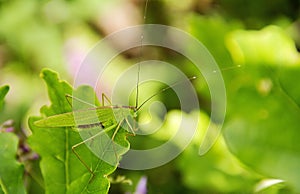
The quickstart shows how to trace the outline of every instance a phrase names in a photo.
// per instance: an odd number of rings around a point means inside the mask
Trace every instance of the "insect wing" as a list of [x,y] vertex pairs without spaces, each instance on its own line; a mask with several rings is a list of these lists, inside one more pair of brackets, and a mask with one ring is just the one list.
[[35,122],[34,124],[39,127],[75,127],[79,126],[81,128],[86,128],[90,126],[94,126],[99,125],[103,126],[104,123],[110,120],[114,121],[114,117],[113,113],[112,108],[108,107],[100,107],[96,108],[93,108],[84,110],[80,110],[61,114],[51,116]]

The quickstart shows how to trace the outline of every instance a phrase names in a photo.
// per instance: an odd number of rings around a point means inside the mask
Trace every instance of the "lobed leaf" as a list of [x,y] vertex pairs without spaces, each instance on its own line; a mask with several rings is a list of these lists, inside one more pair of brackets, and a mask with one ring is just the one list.
[[24,166],[17,161],[16,159],[16,155],[18,147],[18,143],[19,139],[18,138],[15,134],[9,133],[0,133],[0,187],[0,193],[10,194],[12,193],[21,194],[26,193],[23,181]]
[[[87,165],[91,167],[95,175],[94,177],[80,161],[72,151],[72,146],[82,141],[82,138],[78,132],[69,127],[48,127],[44,128],[34,125],[35,121],[42,119],[42,117],[29,117],[29,125],[32,131],[33,135],[29,138],[29,142],[33,150],[35,150],[41,157],[40,167],[44,178],[46,193],[107,193],[110,185],[107,176],[116,170],[116,166],[110,165],[101,160],[92,153],[88,147],[84,144],[78,148],[77,152]],[[42,71],[41,76],[46,83],[48,90],[48,94],[51,102],[51,106],[45,106],[41,108],[41,114],[46,117],[72,111],[71,107],[66,99],[65,95],[68,94],[72,95],[74,91],[70,85],[64,81],[59,80],[57,73],[47,69]],[[91,87],[83,86],[85,87],[79,87],[76,93],[83,94],[90,96],[96,96]],[[118,144],[124,145],[128,145],[128,143],[125,139],[125,132],[119,132],[115,139]]]

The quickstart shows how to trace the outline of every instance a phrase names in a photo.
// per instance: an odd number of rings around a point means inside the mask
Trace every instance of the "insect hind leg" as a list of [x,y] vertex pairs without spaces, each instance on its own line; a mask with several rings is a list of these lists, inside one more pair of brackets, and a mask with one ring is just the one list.
[[111,140],[109,143],[110,145],[111,143],[114,151],[115,157],[116,162],[114,163],[117,164],[119,163],[119,158],[115,145],[114,140],[117,133],[121,127],[123,122],[124,122],[124,119],[120,121],[115,130],[113,134],[112,135]]
[[129,122],[128,118],[125,118],[126,123],[128,127],[130,130],[130,135],[131,133],[134,137],[136,135],[135,132],[135,130],[136,132],[138,128],[136,127],[136,123],[134,120],[134,127],[131,126],[133,125]]
[[92,141],[97,137],[104,134],[105,133],[116,127],[116,125],[112,125],[114,126],[111,126],[105,129],[100,131],[88,138],[72,146],[72,151],[79,160],[92,175],[91,181],[95,175],[94,170],[88,166],[88,165],[76,150],[77,149],[84,144],[88,143],[88,142]]

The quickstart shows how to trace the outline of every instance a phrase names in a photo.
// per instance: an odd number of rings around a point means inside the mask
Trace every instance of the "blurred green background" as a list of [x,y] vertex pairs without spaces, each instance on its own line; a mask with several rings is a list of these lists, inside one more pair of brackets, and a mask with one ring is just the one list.
[[[45,85],[39,77],[40,70],[46,67],[58,72],[62,78],[72,83],[82,60],[89,51],[99,40],[113,32],[129,26],[147,23],[158,23],[177,27],[193,35],[207,47],[221,68],[227,91],[227,113],[222,135],[214,147],[204,156],[198,156],[199,140],[203,135],[209,120],[210,108],[210,95],[204,79],[200,77],[193,82],[198,94],[201,110],[201,123],[197,137],[181,155],[173,161],[159,168],[142,171],[117,170],[116,175],[124,175],[133,182],[133,186],[124,183],[112,184],[110,193],[134,192],[136,185],[142,176],[147,176],[147,188],[150,193],[263,193],[269,194],[282,193],[300,193],[300,109],[300,56],[298,50],[300,46],[300,0],[254,0],[250,1],[240,0],[149,0],[145,20],[143,20],[145,0],[51,0],[0,0],[0,86],[9,84],[10,90],[6,98],[6,103],[0,115],[0,123],[13,119],[15,131],[25,140],[30,133],[27,123],[28,115],[37,115],[41,106],[48,103]],[[112,62],[114,70],[106,75],[112,79],[116,73],[140,60],[155,59],[169,62],[179,68],[189,76],[193,76],[194,66],[183,56],[163,48],[143,48],[143,53],[132,50],[121,54]],[[139,147],[155,145],[165,141],[172,135],[172,130],[176,129],[175,120],[179,117],[178,102],[171,90],[157,97],[164,103],[169,111],[162,129],[169,132],[162,135],[154,135],[140,141],[130,137],[132,147]],[[31,170],[38,167],[36,160],[30,168],[26,168],[26,186],[29,193],[43,193],[41,175],[32,176]],[[143,87],[143,96],[149,96],[157,91],[157,87],[149,89]],[[185,117],[193,117],[193,113],[184,113]],[[163,116],[158,113],[157,120],[164,120]],[[110,88],[109,81],[101,87]]]

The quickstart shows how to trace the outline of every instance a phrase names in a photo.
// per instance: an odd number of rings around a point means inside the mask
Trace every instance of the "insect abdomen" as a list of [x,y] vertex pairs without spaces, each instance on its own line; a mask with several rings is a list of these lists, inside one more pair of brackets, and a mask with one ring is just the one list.
[[84,128],[82,129],[88,128],[99,127],[104,128],[104,125],[100,122],[96,123],[88,124],[80,125],[76,126],[79,128]]

